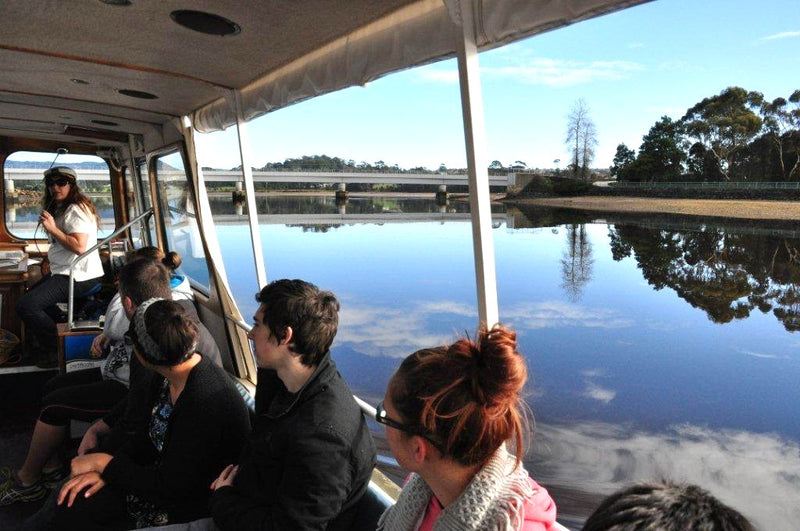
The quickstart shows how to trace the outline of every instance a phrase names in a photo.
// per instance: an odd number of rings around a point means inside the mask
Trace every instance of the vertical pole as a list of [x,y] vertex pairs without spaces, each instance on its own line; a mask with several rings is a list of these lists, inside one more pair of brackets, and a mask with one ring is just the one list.
[[259,227],[256,206],[251,160],[249,135],[246,123],[242,118],[240,94],[234,90],[234,97],[236,109],[237,127],[240,155],[248,210],[248,216],[257,282],[257,290],[261,289],[267,282]]
[[479,317],[481,323],[490,327],[499,321],[493,238],[492,233],[491,212],[484,118],[472,0],[461,0],[460,4],[461,10],[462,34],[457,40],[457,55],[469,181],[469,193]]

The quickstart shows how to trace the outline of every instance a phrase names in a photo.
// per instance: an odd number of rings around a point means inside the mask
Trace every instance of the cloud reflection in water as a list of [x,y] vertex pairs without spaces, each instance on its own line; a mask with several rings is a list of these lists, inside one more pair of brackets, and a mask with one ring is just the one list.
[[532,475],[549,489],[559,505],[559,513],[565,517],[586,518],[585,509],[573,507],[568,496],[560,503],[558,493],[579,490],[585,498],[599,498],[635,482],[658,480],[662,478],[697,484],[709,490],[723,501],[745,514],[760,529],[796,529],[800,513],[800,444],[774,435],[735,430],[718,430],[687,424],[672,426],[663,433],[635,431],[625,426],[596,422],[588,422],[572,425],[537,423],[533,451],[528,460]]

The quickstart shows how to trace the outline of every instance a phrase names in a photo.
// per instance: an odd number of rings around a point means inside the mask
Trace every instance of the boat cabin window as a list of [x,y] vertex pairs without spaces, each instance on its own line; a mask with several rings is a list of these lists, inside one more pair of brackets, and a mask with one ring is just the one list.
[[[197,225],[194,195],[186,174],[183,159],[178,151],[156,157],[154,165],[158,190],[158,198],[165,228],[168,249],[180,253],[182,258],[182,269],[195,287],[199,287],[208,293],[210,289],[210,280],[200,232]],[[145,194],[148,203],[150,197],[148,184]]]
[[5,212],[5,223],[8,234],[21,239],[46,239],[47,235],[38,224],[38,218],[43,208],[42,201],[44,190],[43,172],[52,166],[69,166],[78,173],[78,184],[82,192],[91,198],[101,218],[101,225],[98,236],[102,238],[112,233],[115,227],[114,209],[112,200],[110,174],[108,165],[101,157],[90,155],[74,155],[55,153],[17,151],[10,155],[4,162]]

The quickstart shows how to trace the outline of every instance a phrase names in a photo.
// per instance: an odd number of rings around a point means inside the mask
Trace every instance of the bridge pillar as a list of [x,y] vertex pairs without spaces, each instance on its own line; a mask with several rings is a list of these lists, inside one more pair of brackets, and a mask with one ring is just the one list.
[[447,194],[446,185],[442,184],[443,185],[439,185],[438,190],[435,197],[437,205],[446,205],[448,201]]
[[235,213],[238,217],[243,215],[243,211],[244,201],[240,201],[234,200],[233,204],[234,202]]
[[246,197],[246,193],[243,189],[243,182],[238,180],[235,184],[235,189],[232,193],[232,199],[234,203],[239,202],[243,202]]
[[13,207],[8,208],[7,211],[7,221],[11,223],[15,223],[17,219],[17,208],[12,206]]
[[335,194],[337,204],[340,202],[347,202],[349,196],[349,192],[347,192],[346,187],[346,183],[338,183],[338,188]]
[[7,196],[12,197],[16,197],[15,184],[13,180],[11,179],[6,179],[5,182],[5,191]]

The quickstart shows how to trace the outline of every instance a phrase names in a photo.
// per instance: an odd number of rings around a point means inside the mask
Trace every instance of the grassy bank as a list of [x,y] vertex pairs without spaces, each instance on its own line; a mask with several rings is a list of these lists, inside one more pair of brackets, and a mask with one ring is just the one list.
[[578,196],[561,198],[552,197],[544,198],[521,198],[507,201],[513,203],[567,208],[592,211],[611,212],[661,213],[687,215],[747,219],[800,221],[800,201],[749,200],[656,198],[608,196]]

